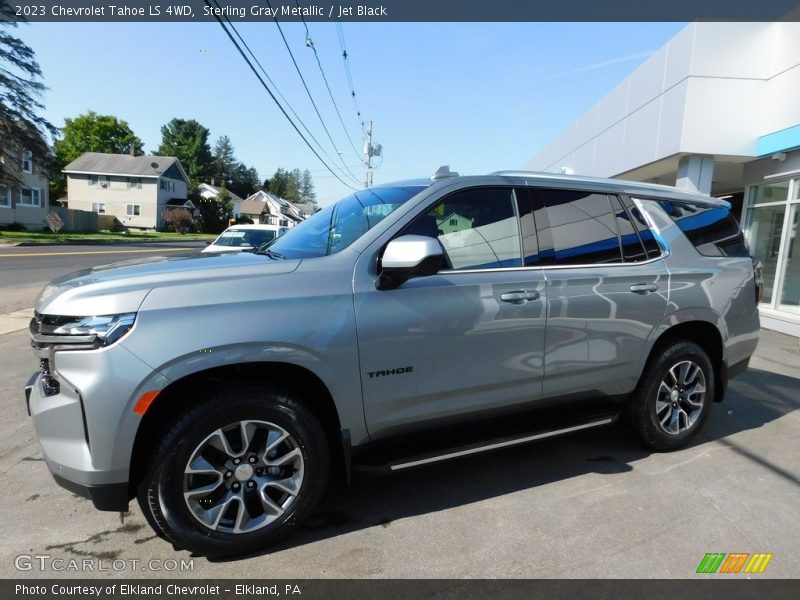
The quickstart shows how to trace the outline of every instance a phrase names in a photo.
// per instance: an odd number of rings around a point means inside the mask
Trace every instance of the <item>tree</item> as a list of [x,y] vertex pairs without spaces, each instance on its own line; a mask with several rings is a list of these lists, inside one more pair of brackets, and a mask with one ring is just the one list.
[[[44,170],[52,170],[52,157],[47,141],[56,135],[59,130],[38,114],[44,107],[41,98],[46,88],[41,80],[42,74],[32,49],[4,29],[0,29],[0,143],[0,159],[4,167],[0,170],[0,183],[12,188],[22,181],[22,153],[24,149],[31,152],[39,166]],[[10,22],[13,17],[12,7],[0,0],[0,27],[14,28],[17,24]]]
[[208,179],[213,171],[211,150],[208,142],[209,130],[193,119],[187,120],[175,118],[161,128],[162,140],[157,152],[161,156],[176,156],[180,161],[190,179],[190,188],[195,190],[199,183]]
[[86,152],[96,152],[118,154],[130,154],[132,150],[135,155],[143,155],[143,144],[140,138],[136,136],[126,121],[112,115],[100,115],[92,110],[73,119],[66,118],[61,138],[56,140],[54,145],[57,171],[51,175],[51,193],[57,196],[65,193],[65,178],[61,171],[65,166]]
[[254,167],[248,167],[243,163],[238,163],[234,172],[234,175],[229,186],[230,191],[243,198],[247,197],[254,193],[259,189],[260,183],[259,175]]
[[307,169],[303,171],[300,183],[300,198],[301,202],[311,204],[317,204],[316,195],[313,182],[310,171]]
[[185,233],[194,227],[194,220],[191,213],[186,208],[174,208],[165,212],[164,219],[166,227],[177,233]]
[[299,169],[288,171],[282,168],[278,168],[272,178],[265,181],[264,186],[267,191],[292,202],[300,202],[300,184],[302,176]]
[[217,185],[229,185],[233,182],[235,175],[235,171],[239,165],[238,161],[236,160],[234,148],[229,137],[226,134],[218,138],[214,145],[213,154],[213,171],[212,175]]
[[203,198],[198,195],[193,199],[200,212],[202,223],[202,230],[207,233],[220,233],[227,227],[232,215],[233,206],[230,199],[230,193],[223,187],[216,198]]

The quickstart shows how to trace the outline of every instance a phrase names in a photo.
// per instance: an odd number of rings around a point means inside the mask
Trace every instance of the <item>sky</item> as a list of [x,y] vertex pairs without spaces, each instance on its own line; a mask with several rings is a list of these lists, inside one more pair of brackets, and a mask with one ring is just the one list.
[[[686,25],[679,23],[344,23],[342,27],[356,94],[363,121],[373,120],[374,141],[383,146],[383,158],[374,174],[374,183],[429,176],[442,164],[465,175],[519,168]],[[282,115],[217,23],[37,23],[18,26],[16,33],[35,51],[47,86],[45,115],[55,126],[63,126],[64,120],[92,110],[124,119],[145,143],[145,153],[154,153],[161,141],[160,127],[173,118],[196,119],[210,130],[211,143],[223,134],[231,137],[238,159],[256,168],[263,181],[279,167],[311,171],[320,204],[325,205],[352,191],[327,171]],[[307,24],[344,125],[340,122],[300,23],[282,23],[283,30],[334,144],[330,144],[274,23],[236,23],[237,28],[290,105],[331,157],[325,160],[363,181],[365,167],[353,150],[362,148],[362,128],[350,95],[335,25],[331,23]]]

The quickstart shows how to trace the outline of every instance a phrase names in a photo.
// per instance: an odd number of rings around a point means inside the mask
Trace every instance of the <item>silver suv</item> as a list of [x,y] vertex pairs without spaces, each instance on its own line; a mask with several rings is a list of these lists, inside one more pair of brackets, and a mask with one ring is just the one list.
[[722,401],[728,379],[746,368],[758,341],[759,276],[727,202],[665,186],[522,172],[463,177],[441,168],[432,179],[407,181],[355,192],[254,252],[129,262],[82,271],[54,281],[39,296],[31,329],[33,349],[42,364],[26,390],[28,406],[50,471],[61,486],[92,499],[97,509],[124,511],[135,496],[155,531],[177,546],[213,557],[253,552],[291,533],[312,513],[332,477],[348,480],[353,466],[368,465],[397,470],[602,425],[623,417],[639,440],[654,451],[669,451],[686,445],[700,430],[714,402]]

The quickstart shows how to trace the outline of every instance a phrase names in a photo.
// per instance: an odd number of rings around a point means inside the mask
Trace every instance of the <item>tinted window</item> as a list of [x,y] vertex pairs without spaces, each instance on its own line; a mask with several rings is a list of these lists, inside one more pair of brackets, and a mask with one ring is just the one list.
[[633,225],[631,216],[620,203],[618,197],[614,196],[609,196],[616,223],[619,233],[623,259],[626,262],[641,262],[647,260],[648,257],[637,230]]
[[[617,229],[609,200],[606,194],[579,191],[548,189],[540,189],[540,193],[545,207],[547,225],[546,231],[542,231],[544,219],[536,219],[541,241],[542,238],[552,240],[552,263],[560,265],[579,264],[620,263],[622,259]],[[544,257],[548,252],[541,252]]]
[[661,255],[662,251],[653,233],[638,207],[633,202],[630,198],[623,196],[622,203],[626,208],[632,224],[638,233],[647,253],[648,258],[655,258]]
[[424,235],[437,238],[443,247],[448,268],[456,270],[521,266],[521,248],[518,221],[514,207],[514,197],[512,188],[477,188],[457,192],[448,196],[406,227],[402,234]]
[[662,201],[660,205],[678,226],[701,254],[708,256],[730,256],[745,257],[750,256],[737,221],[730,213],[729,208],[722,206],[705,206],[693,204]]

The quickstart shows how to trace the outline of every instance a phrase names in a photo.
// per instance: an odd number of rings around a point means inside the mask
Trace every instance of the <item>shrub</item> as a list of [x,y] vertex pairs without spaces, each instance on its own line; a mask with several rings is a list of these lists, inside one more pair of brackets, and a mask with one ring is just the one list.
[[6,225],[5,230],[12,232],[22,232],[27,231],[26,227],[22,224],[17,222],[13,222]]

